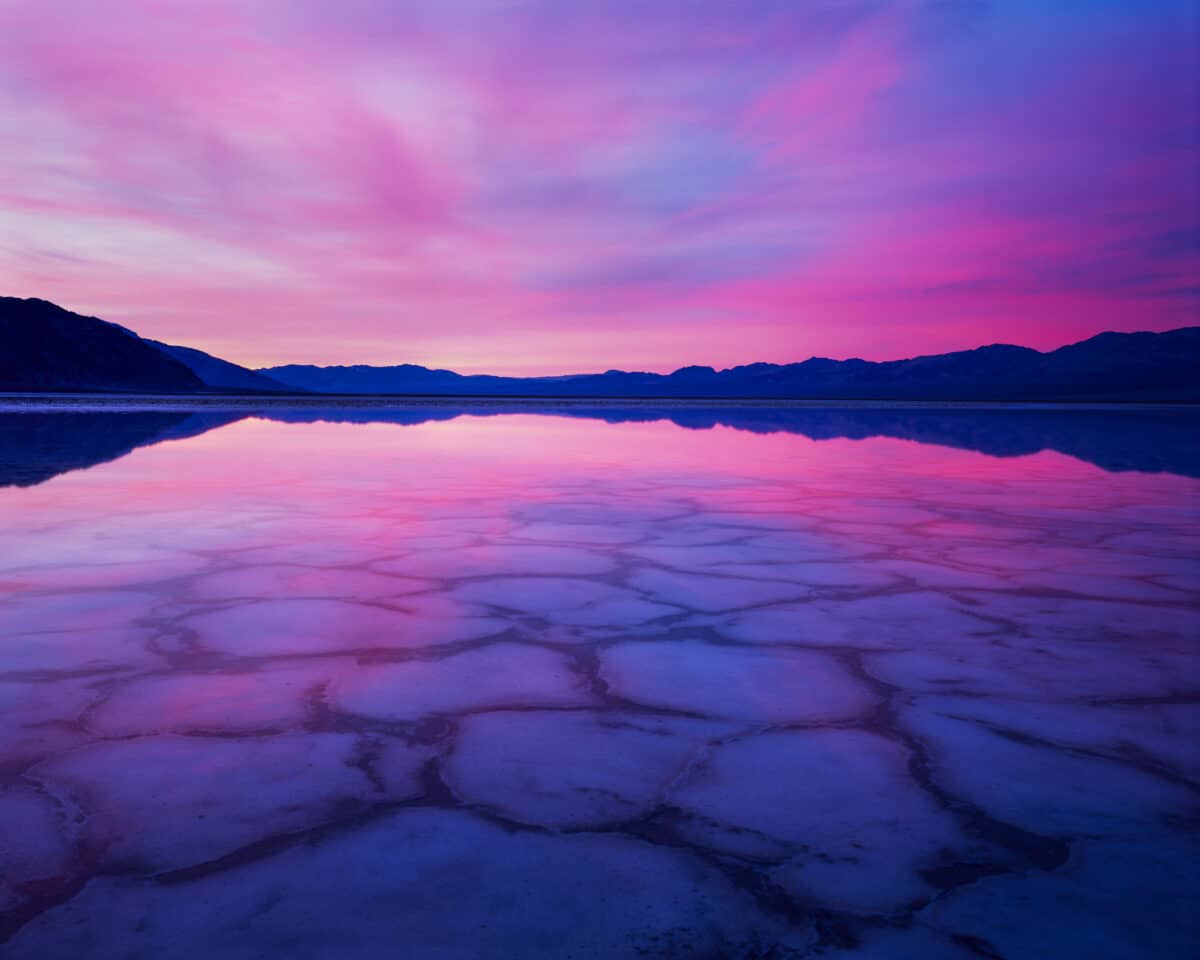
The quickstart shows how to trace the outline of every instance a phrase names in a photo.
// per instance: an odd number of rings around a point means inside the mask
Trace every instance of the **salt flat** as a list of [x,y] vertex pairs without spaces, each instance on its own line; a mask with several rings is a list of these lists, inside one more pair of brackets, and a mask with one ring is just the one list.
[[[1187,470],[1112,470],[1053,449],[1013,456],[892,436],[816,439],[799,430],[686,429],[665,417],[616,423],[531,406],[402,422],[337,422],[338,410],[296,424],[260,410],[81,469],[66,450],[58,476],[0,493],[0,957],[40,957],[664,957],[1179,957],[1197,942],[1198,697],[1196,507],[1200,484]],[[1125,416],[1113,420],[1113,444],[1131,449]],[[57,415],[44,406],[0,418]]]

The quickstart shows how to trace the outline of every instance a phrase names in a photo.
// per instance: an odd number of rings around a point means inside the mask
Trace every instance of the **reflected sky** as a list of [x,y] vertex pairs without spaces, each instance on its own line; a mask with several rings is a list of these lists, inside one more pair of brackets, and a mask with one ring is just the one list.
[[10,485],[0,496],[0,822],[18,825],[0,840],[0,956],[373,957],[400,941],[422,956],[566,956],[965,957],[972,946],[998,957],[1183,955],[1196,941],[1197,652],[1196,481],[1181,449],[1155,454],[1146,438],[1182,435],[1188,415],[1179,411],[614,408],[537,412],[430,410],[170,410],[8,413],[0,424]]

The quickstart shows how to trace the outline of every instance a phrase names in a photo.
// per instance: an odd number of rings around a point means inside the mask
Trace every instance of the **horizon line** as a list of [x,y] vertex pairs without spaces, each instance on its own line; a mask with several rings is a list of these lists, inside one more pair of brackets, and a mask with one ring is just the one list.
[[[1164,335],[1200,327],[1199,322],[1161,330],[1142,329],[1126,331],[1106,329],[1078,340],[1066,341],[1055,347],[1044,349],[1003,341],[995,341],[952,350],[914,354],[882,360],[871,360],[858,356],[839,357],[815,354],[800,360],[774,361],[758,360],[724,366],[709,364],[686,364],[666,370],[612,367],[601,370],[543,374],[485,373],[463,373],[449,366],[435,366],[409,361],[390,363],[339,363],[293,362],[256,366],[239,365],[258,373],[288,367],[313,367],[321,369],[394,369],[400,367],[413,367],[430,371],[455,374],[464,377],[487,377],[530,380],[565,379],[605,375],[611,373],[638,375],[668,376],[688,369],[707,370],[719,373],[760,365],[783,367],[800,365],[815,360],[828,360],[839,363],[858,362],[873,364],[891,363],[958,354],[1000,347],[1031,351],[1043,356],[1105,336]],[[190,344],[171,344],[171,346],[190,346]]]
[[451,366],[432,365],[411,361],[380,363],[348,363],[292,362],[265,364],[244,363],[219,350],[196,345],[195,341],[171,342],[143,334],[120,322],[110,320],[93,313],[84,313],[42,296],[17,296],[0,294],[0,299],[42,302],[65,311],[111,324],[125,330],[142,340],[200,351],[216,358],[254,372],[262,372],[283,367],[313,367],[323,369],[385,369],[408,366],[466,377],[487,377],[524,380],[566,379],[605,375],[611,373],[669,376],[684,369],[707,369],[719,373],[760,364],[781,367],[803,364],[812,360],[827,360],[842,363],[858,361],[871,364],[891,363],[957,354],[998,347],[1007,347],[1031,351],[1043,356],[1064,348],[1081,344],[1105,335],[1163,335],[1200,327],[1200,323],[1187,324],[1162,330],[1145,329],[1129,330],[1104,329],[1078,340],[1069,340],[1045,349],[1004,341],[996,341],[937,352],[926,352],[879,360],[870,360],[860,356],[834,356],[813,354],[801,360],[752,360],[725,366],[693,363],[667,369],[625,368],[609,366],[602,370],[531,374],[480,372],[465,373]]

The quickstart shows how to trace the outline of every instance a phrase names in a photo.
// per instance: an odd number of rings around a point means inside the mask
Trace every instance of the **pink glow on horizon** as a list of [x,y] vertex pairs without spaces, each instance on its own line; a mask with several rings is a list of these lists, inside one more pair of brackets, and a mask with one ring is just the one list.
[[663,0],[631,19],[615,0],[457,0],[399,5],[378,0],[114,0],[104,2],[0,5],[0,295],[37,296],[242,363],[418,363],[470,372],[534,374],[803,360],[811,355],[888,359],[1004,341],[1048,349],[1107,330],[1166,329],[1196,322],[1198,254],[1197,17],[1189,1],[1092,0],[1063,9],[1027,0],[966,8],[918,0],[805,5],[783,0]]

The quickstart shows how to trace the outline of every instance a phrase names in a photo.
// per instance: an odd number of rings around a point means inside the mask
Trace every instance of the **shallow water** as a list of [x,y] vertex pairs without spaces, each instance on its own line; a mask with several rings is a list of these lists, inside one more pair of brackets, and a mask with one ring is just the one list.
[[1117,958],[1186,956],[1198,946],[1197,417],[1191,410],[702,406],[351,403],[322,409],[261,401],[47,403],[37,399],[0,407],[0,956],[7,958],[506,958],[628,957]]

